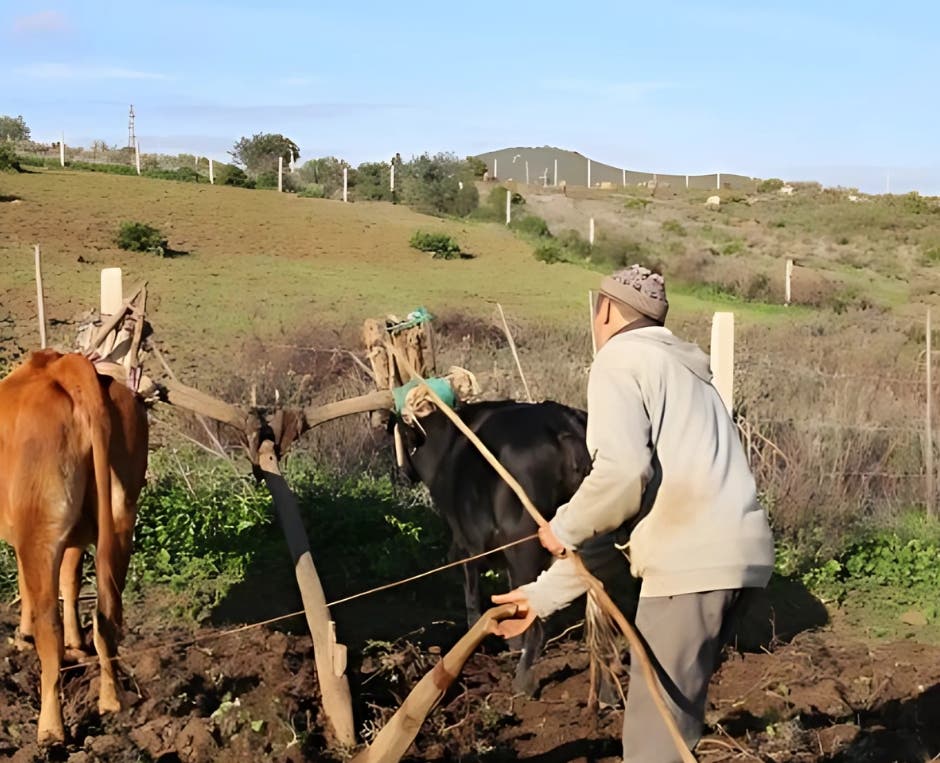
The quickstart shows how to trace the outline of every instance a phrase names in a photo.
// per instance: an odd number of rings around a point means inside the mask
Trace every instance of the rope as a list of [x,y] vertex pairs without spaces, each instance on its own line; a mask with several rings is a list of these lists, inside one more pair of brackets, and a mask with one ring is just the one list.
[[[376,593],[394,588],[482,558],[538,538],[537,532],[527,536],[492,549],[394,582],[385,584],[329,602],[326,607],[340,605]],[[129,655],[136,656],[178,646],[188,646],[210,640],[226,637],[300,616],[306,615],[303,609],[262,621],[241,626],[228,630],[173,641],[145,649],[131,651]],[[85,662],[60,668],[61,673],[82,668],[101,659],[96,655]],[[119,659],[116,655],[113,660]]]

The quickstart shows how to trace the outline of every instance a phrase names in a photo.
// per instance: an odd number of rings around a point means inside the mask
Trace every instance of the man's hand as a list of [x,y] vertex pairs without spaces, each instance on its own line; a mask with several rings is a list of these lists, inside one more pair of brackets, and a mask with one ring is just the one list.
[[505,594],[494,595],[490,598],[494,604],[504,604],[511,603],[519,605],[516,617],[503,620],[499,623],[496,629],[496,634],[508,640],[521,635],[530,627],[536,618],[536,613],[531,607],[525,594],[519,588]]
[[550,524],[546,524],[539,528],[538,533],[539,539],[542,545],[551,553],[557,557],[562,557],[566,555],[567,549],[556,536],[553,531]]

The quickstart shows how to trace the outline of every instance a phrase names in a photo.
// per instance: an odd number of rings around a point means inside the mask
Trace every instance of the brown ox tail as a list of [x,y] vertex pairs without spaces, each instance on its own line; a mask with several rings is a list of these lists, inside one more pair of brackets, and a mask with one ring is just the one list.
[[[625,701],[619,678],[622,668],[619,653],[619,632],[613,620],[601,607],[593,595],[588,594],[585,615],[585,638],[588,648],[590,664],[590,686],[588,702],[589,709],[597,709],[601,703],[604,707],[613,705],[614,698],[609,693],[615,687],[621,701]],[[607,690],[606,696],[599,696],[599,686],[606,686]]]
[[77,387],[77,408],[84,414],[85,424],[90,435],[96,496],[97,539],[96,537],[97,626],[110,630],[108,623],[113,623],[114,628],[120,628],[119,593],[113,572],[114,542],[115,533],[111,497],[111,472],[109,456],[109,447],[111,436],[111,421],[99,378],[92,363],[78,354],[65,355],[62,360],[74,368],[73,384]]

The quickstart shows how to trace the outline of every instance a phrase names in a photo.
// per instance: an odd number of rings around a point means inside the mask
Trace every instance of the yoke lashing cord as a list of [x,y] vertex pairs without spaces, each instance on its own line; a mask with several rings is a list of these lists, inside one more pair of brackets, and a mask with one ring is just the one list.
[[[329,602],[326,606],[331,607],[343,604],[376,593],[404,585],[418,580],[480,559],[518,545],[537,539],[537,532],[478,554],[437,567],[432,569],[400,580],[385,584]],[[134,657],[153,652],[180,646],[189,646],[208,641],[222,638],[301,616],[307,614],[303,609],[262,621],[241,626],[231,629],[169,642],[145,649],[126,652],[122,655],[110,659],[117,660],[130,656]],[[60,668],[60,673],[81,669],[100,660],[100,656],[95,656],[77,664]]]
[[[664,699],[660,685],[645,647],[635,630],[606,592],[602,584],[590,573],[577,553],[570,552],[573,563],[600,605],[616,622],[627,639],[632,653],[638,660],[650,693],[683,763],[696,763],[696,759],[688,748],[675,720]],[[392,350],[401,366],[416,380],[423,382],[429,396],[452,422],[470,441],[513,491],[525,509],[540,528],[549,525],[519,483],[461,418],[436,393],[415,370],[401,351],[392,345]]]

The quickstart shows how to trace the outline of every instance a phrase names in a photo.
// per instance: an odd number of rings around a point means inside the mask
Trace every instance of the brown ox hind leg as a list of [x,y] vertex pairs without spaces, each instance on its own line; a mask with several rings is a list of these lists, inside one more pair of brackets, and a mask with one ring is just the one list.
[[40,744],[64,742],[65,736],[60,701],[60,669],[64,649],[62,625],[58,605],[58,580],[62,551],[52,543],[44,543],[42,538],[31,537],[17,549],[18,556],[22,561],[23,582],[32,607],[34,639],[41,666],[41,707],[38,725],[38,740]]
[[34,648],[33,629],[33,610],[30,595],[26,587],[23,567],[20,554],[16,553],[18,573],[18,584],[21,607],[19,627],[14,635],[14,647],[19,651],[27,651]]
[[63,601],[63,615],[65,659],[72,662],[77,662],[88,656],[84,650],[79,613],[79,599],[82,576],[82,565],[84,554],[83,548],[73,546],[66,549],[63,556],[60,572],[60,588]]

